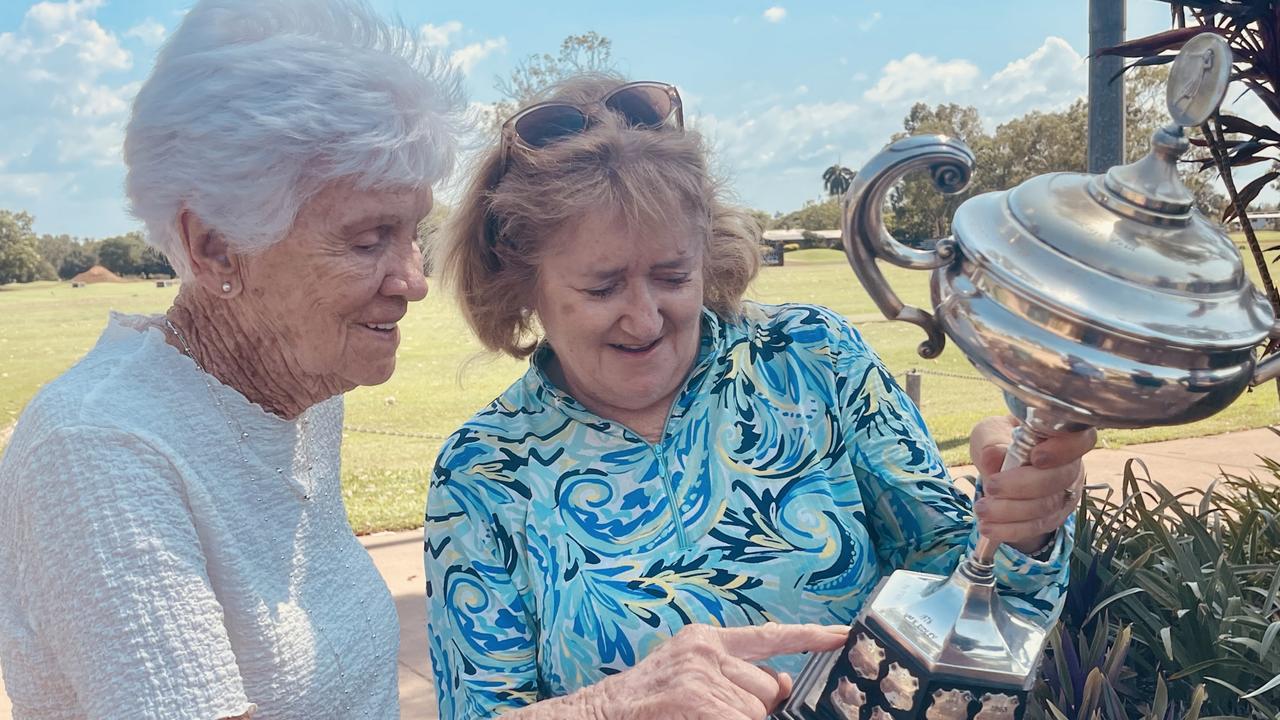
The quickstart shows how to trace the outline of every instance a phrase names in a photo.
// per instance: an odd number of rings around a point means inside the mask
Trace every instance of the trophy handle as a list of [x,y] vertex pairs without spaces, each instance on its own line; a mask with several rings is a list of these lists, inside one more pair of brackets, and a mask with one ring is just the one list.
[[959,193],[969,182],[975,162],[973,152],[959,140],[941,135],[917,135],[892,143],[870,160],[856,175],[845,197],[842,238],[848,260],[859,279],[886,318],[917,324],[925,331],[928,338],[919,345],[918,352],[924,359],[938,357],[945,345],[945,336],[931,312],[905,305],[897,296],[875,263],[878,258],[909,269],[933,269],[947,265],[957,256],[957,246],[952,238],[940,239],[932,250],[915,249],[897,241],[885,230],[882,214],[883,203],[888,192],[902,177],[918,169],[928,169],[936,189],[947,194]]

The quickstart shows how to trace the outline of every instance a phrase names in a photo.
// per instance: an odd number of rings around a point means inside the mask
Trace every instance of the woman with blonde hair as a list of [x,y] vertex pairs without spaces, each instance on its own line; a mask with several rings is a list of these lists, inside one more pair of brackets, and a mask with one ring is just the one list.
[[983,420],[970,436],[972,455],[989,477],[976,508],[956,490],[916,408],[845,318],[813,305],[764,305],[742,299],[758,268],[758,228],[744,212],[725,203],[698,134],[684,127],[679,94],[671,85],[594,75],[572,78],[508,120],[455,211],[438,265],[484,346],[531,362],[525,375],[454,433],[439,455],[429,492],[425,528],[430,644],[444,720],[487,718],[764,718],[788,692],[802,652],[838,647],[872,587],[894,567],[945,573],[970,548],[980,523],[986,536],[1006,542],[996,562],[1002,593],[1019,612],[1050,615],[1065,589],[1074,500],[1083,479],[1079,458],[1093,445],[1093,433],[1059,437],[1038,447],[1035,466],[997,473],[1012,426],[1008,417]]

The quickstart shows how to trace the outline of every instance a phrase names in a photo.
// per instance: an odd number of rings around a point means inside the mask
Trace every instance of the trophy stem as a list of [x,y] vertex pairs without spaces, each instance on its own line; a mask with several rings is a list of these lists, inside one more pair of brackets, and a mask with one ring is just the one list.
[[970,580],[980,583],[994,579],[994,557],[1001,543],[980,535],[973,551],[962,564],[960,569]]
[[[974,551],[965,559],[960,569],[971,581],[984,583],[993,579],[994,557],[1001,543],[979,535]],[[1027,428],[1025,423],[1013,429],[1012,441],[1008,449],[1001,469],[1002,471],[1028,464],[1032,449],[1045,436]]]

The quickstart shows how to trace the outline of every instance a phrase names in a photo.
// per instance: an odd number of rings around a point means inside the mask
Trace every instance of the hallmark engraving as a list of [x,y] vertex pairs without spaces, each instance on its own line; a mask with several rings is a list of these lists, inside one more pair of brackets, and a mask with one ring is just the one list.
[[906,668],[896,662],[892,663],[886,676],[881,682],[880,687],[886,699],[892,707],[901,710],[910,710],[914,704],[914,697],[919,687],[919,683],[915,676]]
[[925,714],[926,720],[965,720],[968,716],[968,707],[974,696],[966,690],[958,689],[949,690],[939,689],[932,694],[932,703]]
[[860,634],[857,641],[848,653],[848,659],[851,665],[860,677],[874,681],[879,679],[881,665],[885,658],[885,651],[875,639],[865,634]]
[[910,614],[905,614],[904,619],[910,626],[923,635],[932,640],[937,641],[938,637],[931,625],[933,619],[927,616],[920,617]]

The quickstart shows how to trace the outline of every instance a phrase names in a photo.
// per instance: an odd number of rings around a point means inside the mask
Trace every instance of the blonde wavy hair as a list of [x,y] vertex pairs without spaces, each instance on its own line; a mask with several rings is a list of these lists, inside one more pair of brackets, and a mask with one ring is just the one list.
[[533,352],[540,340],[533,305],[540,261],[547,239],[591,216],[606,212],[636,228],[670,224],[670,218],[682,215],[706,238],[703,263],[704,305],[721,317],[732,319],[740,313],[742,296],[760,268],[760,225],[749,213],[726,202],[724,187],[709,171],[704,140],[693,130],[631,128],[617,113],[605,110],[597,101],[626,80],[613,75],[581,74],[559,84],[538,100],[566,102],[585,107],[593,122],[586,131],[535,150],[512,147],[505,167],[500,141],[482,153],[465,193],[444,227],[435,250],[435,268],[457,299],[471,328],[486,349],[523,359]]

